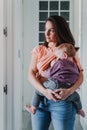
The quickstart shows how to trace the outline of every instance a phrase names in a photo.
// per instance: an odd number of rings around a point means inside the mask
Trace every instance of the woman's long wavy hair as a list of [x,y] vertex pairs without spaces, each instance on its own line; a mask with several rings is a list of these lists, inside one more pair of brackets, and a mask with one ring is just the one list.
[[[72,34],[68,24],[64,18],[63,17],[54,15],[55,16],[51,16],[45,21],[47,22],[48,21],[52,22],[53,25],[55,29],[56,33],[56,34],[58,41],[56,46],[57,46],[63,43],[69,43],[73,45],[75,45],[75,41]],[[47,43],[46,38],[44,44],[47,48],[48,46],[48,41]]]

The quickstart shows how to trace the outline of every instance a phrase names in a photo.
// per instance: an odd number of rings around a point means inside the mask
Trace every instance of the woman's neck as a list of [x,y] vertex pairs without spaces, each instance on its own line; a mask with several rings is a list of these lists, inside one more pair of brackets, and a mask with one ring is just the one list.
[[56,47],[56,43],[51,42],[48,44],[49,48],[53,48]]

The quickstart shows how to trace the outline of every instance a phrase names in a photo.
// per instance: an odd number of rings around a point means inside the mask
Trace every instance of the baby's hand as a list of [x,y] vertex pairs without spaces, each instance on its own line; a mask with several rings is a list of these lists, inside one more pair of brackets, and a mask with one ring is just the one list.
[[53,92],[53,90],[47,89],[46,88],[43,94],[44,94],[44,95],[47,99],[55,101],[55,102],[59,100],[55,97],[55,96]]
[[61,89],[57,89],[56,88],[55,93],[56,98],[60,99],[59,98],[62,100],[65,100],[70,94],[70,90],[69,89],[65,89],[59,88]]
[[54,59],[50,64],[51,68],[53,66],[57,59]]
[[39,80],[41,77],[37,71],[36,76]]

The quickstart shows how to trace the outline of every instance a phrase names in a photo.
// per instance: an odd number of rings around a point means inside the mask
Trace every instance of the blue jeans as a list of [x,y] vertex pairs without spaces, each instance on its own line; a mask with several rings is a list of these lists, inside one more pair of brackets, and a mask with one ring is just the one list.
[[48,100],[45,98],[44,97],[44,101],[41,102],[38,109],[37,110],[34,116],[32,113],[32,130],[48,130],[49,128],[49,126],[51,122],[51,120],[54,128],[54,130],[74,130],[74,124],[75,120],[76,110],[72,102],[62,101],[55,102],[50,100]]

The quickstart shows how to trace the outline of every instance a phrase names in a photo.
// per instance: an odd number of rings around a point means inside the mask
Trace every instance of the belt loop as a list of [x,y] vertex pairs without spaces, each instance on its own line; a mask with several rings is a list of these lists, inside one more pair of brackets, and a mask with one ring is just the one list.
[[47,98],[44,97],[44,104],[47,105]]

